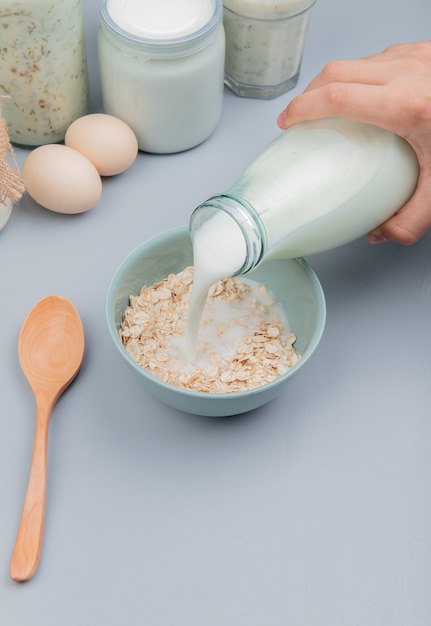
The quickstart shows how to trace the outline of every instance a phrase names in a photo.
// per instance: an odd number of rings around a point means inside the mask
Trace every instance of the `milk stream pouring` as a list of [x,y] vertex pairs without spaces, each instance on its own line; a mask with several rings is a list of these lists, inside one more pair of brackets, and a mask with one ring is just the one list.
[[218,279],[245,273],[265,259],[305,256],[340,246],[361,236],[378,226],[396,212],[411,196],[417,184],[418,165],[415,153],[408,143],[396,135],[374,126],[336,118],[298,124],[283,133],[267,146],[226,193],[214,196],[195,209],[190,219],[190,229],[193,245],[195,276],[188,325],[189,330],[198,323],[209,287]]

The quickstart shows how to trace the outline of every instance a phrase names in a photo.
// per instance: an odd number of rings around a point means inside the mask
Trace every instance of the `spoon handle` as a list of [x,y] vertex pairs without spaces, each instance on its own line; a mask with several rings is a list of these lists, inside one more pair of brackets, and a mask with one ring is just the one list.
[[36,570],[40,557],[43,534],[45,511],[47,468],[47,454],[49,410],[38,409],[38,413],[31,464],[26,494],[20,523],[10,564],[10,576],[14,581],[22,582],[31,578]]

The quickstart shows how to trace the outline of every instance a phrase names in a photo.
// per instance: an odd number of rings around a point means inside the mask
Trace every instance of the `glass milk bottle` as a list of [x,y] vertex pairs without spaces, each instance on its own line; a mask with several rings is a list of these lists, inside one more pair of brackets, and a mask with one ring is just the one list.
[[88,104],[87,66],[81,0],[0,0],[0,96],[5,96],[2,100],[3,113],[8,125],[9,136],[14,144],[30,147],[63,141],[68,126],[77,118],[86,113]]
[[214,273],[214,280],[249,271],[265,258],[306,256],[340,246],[361,236],[375,228],[391,216],[409,199],[416,187],[418,175],[418,165],[415,153],[408,143],[396,135],[374,126],[335,118],[312,122],[301,123],[281,134],[251,163],[237,181],[223,194],[214,196],[195,209],[189,221],[195,256],[194,264],[206,268],[207,273]]
[[103,105],[105,111],[122,119],[132,128],[137,137],[140,150],[153,153],[172,153],[187,150],[206,140],[216,128],[221,117],[223,96],[225,42],[221,0],[101,0],[100,6],[101,20],[98,39],[98,46]]

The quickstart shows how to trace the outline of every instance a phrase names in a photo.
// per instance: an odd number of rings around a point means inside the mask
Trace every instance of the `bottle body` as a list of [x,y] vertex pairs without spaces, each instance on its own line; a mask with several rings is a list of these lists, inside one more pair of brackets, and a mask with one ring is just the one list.
[[[222,19],[222,0],[206,0],[195,7],[191,0],[173,1],[169,11],[165,16],[151,0],[127,5],[121,0],[101,0],[101,23],[98,36],[98,45],[103,104],[105,112],[121,118],[134,130],[141,150],[154,153],[171,153],[186,150],[195,146],[207,139],[217,126],[222,113],[225,40]],[[126,21],[127,12],[135,7],[136,15],[133,26],[131,20]],[[188,25],[188,12],[193,9],[193,14]],[[159,13],[161,18],[157,24],[153,21]]]
[[[365,234],[393,215],[411,196],[417,184],[418,164],[413,149],[400,137],[374,126],[335,118],[299,124],[278,137],[249,165],[241,176],[226,192],[227,202],[220,195],[215,203],[240,226],[247,245],[247,257],[239,271],[247,271],[265,258],[306,256],[343,245]],[[191,219],[191,234],[210,214],[208,207],[214,204],[214,198],[203,204],[208,208],[197,208]]]
[[54,3],[50,0],[0,0],[0,27],[1,31],[0,64],[0,95],[7,96],[2,102],[4,115],[13,144],[30,147],[62,141],[68,126],[77,118],[86,113],[88,104],[88,90],[87,67],[81,0],[59,0]]

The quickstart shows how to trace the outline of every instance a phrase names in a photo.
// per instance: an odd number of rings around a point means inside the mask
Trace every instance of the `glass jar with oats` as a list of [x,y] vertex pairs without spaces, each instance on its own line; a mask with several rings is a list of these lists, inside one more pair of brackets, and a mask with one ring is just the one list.
[[272,99],[294,87],[298,81],[309,22],[315,0],[224,0],[224,23],[226,39],[225,82],[230,89],[239,96]]
[[2,101],[2,111],[8,125],[9,135],[13,144],[30,147],[62,141],[71,122],[86,113],[88,104],[88,90],[87,67],[81,0],[0,0],[0,96],[6,96]]

